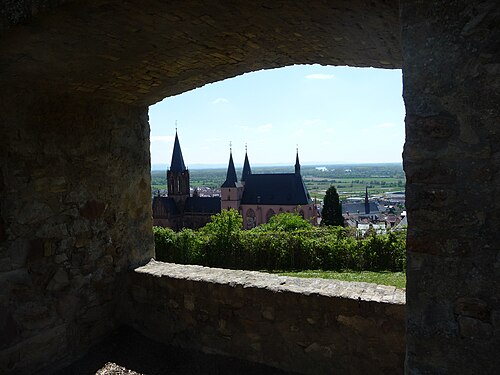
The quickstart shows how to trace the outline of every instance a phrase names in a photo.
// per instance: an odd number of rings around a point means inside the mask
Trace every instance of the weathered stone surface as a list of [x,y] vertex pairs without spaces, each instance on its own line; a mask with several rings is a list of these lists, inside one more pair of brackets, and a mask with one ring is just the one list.
[[[3,339],[1,352],[5,351],[6,362],[0,361],[0,372],[27,373],[44,366],[56,364],[58,359],[68,358],[100,339],[115,326],[115,311],[122,295],[124,272],[148,260],[153,254],[151,227],[150,188],[140,181],[149,181],[148,128],[146,110],[112,103],[96,103],[62,97],[55,99],[27,95],[20,101],[18,95],[0,98],[0,155],[3,185],[1,207],[2,220],[5,224],[5,238],[0,244],[0,258],[9,261],[9,267],[0,271],[0,305],[8,325],[1,327]],[[58,111],[62,107],[68,110],[67,114]]]
[[463,1],[429,2],[401,0],[404,96],[406,107],[406,138],[404,162],[407,179],[407,208],[409,212],[407,294],[407,356],[406,369],[409,374],[490,373],[498,372],[500,361],[498,354],[500,343],[499,328],[492,318],[500,309],[500,290],[498,260],[499,248],[498,215],[491,214],[492,200],[499,193],[494,184],[500,180],[499,162],[494,150],[498,149],[498,128],[500,113],[499,71],[494,68],[500,58],[498,43],[500,39],[500,7],[498,1]]
[[352,283],[333,280],[309,279],[286,277],[251,271],[240,271],[164,263],[151,260],[148,264],[135,270],[131,297],[134,299],[135,307],[130,319],[134,326],[155,339],[208,352],[234,356],[271,365],[290,371],[312,374],[329,374],[334,369],[343,369],[342,373],[364,373],[368,368],[370,374],[397,374],[402,373],[405,347],[404,332],[405,292],[392,287],[366,283]]
[[[500,174],[499,89],[500,61],[498,45],[500,11],[498,1],[345,0],[327,1],[235,1],[215,5],[196,0],[182,2],[94,0],[21,0],[0,3],[0,284],[0,305],[16,320],[16,310],[29,301],[46,308],[54,322],[64,322],[68,336],[59,349],[47,344],[45,355],[21,356],[30,339],[45,334],[49,328],[20,329],[7,332],[10,347],[0,351],[1,370],[16,372],[37,368],[70,352],[78,353],[90,339],[104,333],[112,322],[113,308],[102,309],[103,321],[88,335],[89,327],[78,320],[87,308],[118,299],[123,286],[119,276],[133,264],[140,264],[151,252],[147,119],[145,106],[168,96],[249,71],[300,63],[390,67],[403,66],[407,127],[404,163],[407,176],[408,246],[408,344],[406,369],[408,373],[494,373],[500,366],[497,350],[500,345],[500,253],[498,245]],[[260,321],[267,302],[257,311],[244,311],[247,299],[265,298],[273,290],[235,286],[231,289],[236,297],[228,309],[241,318],[249,332],[255,327],[279,326],[285,340],[292,341],[309,326],[331,325],[332,317],[317,315],[281,327],[282,312],[274,310],[274,320]],[[200,318],[206,319],[217,308],[206,301],[219,298],[221,287],[204,287],[204,299],[194,299],[193,308],[207,304]],[[277,293],[296,315],[310,310],[294,293],[292,284],[288,290]],[[66,268],[69,285],[53,291],[46,288],[60,267]],[[184,299],[170,298],[152,314],[160,318],[169,308],[183,309]],[[186,317],[182,324],[158,329],[170,335],[198,321],[196,316]],[[355,362],[367,374],[372,366],[361,357],[362,345],[350,345],[347,350],[361,355]],[[319,340],[297,344],[317,354],[324,345]],[[69,300],[75,296],[79,309],[62,309],[56,301]],[[328,295],[316,295],[311,286],[309,302],[315,306]],[[194,280],[176,281],[192,295]],[[344,317],[353,303],[334,304]],[[253,349],[266,351],[265,340],[254,340]],[[213,322],[206,326],[207,333],[217,331]],[[228,345],[226,338],[220,338],[220,346]],[[143,298],[151,298],[147,290],[142,291]],[[256,360],[265,360],[264,355],[255,354]],[[340,338],[335,350],[343,348]]]
[[[401,66],[400,38],[397,0],[346,0],[305,2],[296,0],[276,0],[269,2],[239,0],[226,4],[211,4],[197,0],[173,3],[155,0],[127,1],[106,0],[94,1],[72,1],[57,7],[59,1],[50,3],[51,11],[37,12],[19,7],[10,11],[19,16],[10,19],[0,12],[0,31],[4,25],[6,38],[0,42],[0,68],[3,73],[0,82],[35,89],[35,84],[45,90],[53,86],[56,90],[130,103],[147,105],[205,84],[251,71],[294,64],[312,63],[393,68]],[[37,0],[34,4],[45,3]]]

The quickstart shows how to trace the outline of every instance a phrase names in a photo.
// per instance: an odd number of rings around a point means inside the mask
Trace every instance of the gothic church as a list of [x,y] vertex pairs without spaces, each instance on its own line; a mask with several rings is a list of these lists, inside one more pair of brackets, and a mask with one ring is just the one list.
[[267,223],[272,216],[284,212],[296,212],[315,225],[317,212],[301,176],[299,158],[297,151],[294,173],[260,174],[252,174],[247,152],[246,151],[241,180],[238,181],[231,151],[225,180],[221,187],[221,197],[206,197],[190,196],[189,171],[185,166],[177,134],[176,132],[172,157],[170,168],[167,172],[167,197],[155,196],[152,203],[153,213],[153,222],[155,226],[169,227],[175,230],[179,230],[185,227],[195,229],[199,228],[209,222],[211,215],[221,212],[221,209],[235,209],[243,216],[245,229],[250,229],[263,223]]

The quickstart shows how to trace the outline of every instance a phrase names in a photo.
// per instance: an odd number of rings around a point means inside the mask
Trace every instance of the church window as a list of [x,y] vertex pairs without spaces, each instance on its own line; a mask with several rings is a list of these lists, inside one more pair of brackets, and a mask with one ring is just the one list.
[[245,225],[246,229],[251,229],[255,227],[256,226],[256,222],[255,211],[251,208],[247,210],[245,218]]
[[275,216],[275,211],[273,209],[269,209],[266,214],[266,222],[270,222],[268,221],[272,218],[271,217]]

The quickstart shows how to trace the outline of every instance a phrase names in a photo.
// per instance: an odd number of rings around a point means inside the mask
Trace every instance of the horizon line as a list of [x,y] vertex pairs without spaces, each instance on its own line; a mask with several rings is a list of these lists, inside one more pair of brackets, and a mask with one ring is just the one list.
[[[402,161],[392,161],[390,162],[307,162],[301,163],[301,166],[312,166],[316,167],[333,166],[337,165],[340,166],[348,166],[371,165],[402,164]],[[225,168],[227,167],[227,163],[193,163],[191,169],[212,169]],[[260,167],[281,167],[288,166],[293,168],[294,164],[286,163],[256,163],[251,166]],[[155,163],[151,165],[151,170],[163,170],[170,167],[170,164],[166,163]],[[243,168],[243,163],[238,164],[234,163],[236,168]],[[162,169],[155,169],[155,166],[162,166]],[[190,169],[189,167],[186,169]]]

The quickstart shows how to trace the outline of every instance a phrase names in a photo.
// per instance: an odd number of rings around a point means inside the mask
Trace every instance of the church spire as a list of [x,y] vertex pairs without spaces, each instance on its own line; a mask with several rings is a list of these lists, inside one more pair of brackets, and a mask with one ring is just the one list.
[[297,145],[296,157],[295,170],[295,174],[300,174],[300,167],[301,169],[300,165],[298,151],[298,147]]
[[370,214],[370,206],[368,196],[368,188],[366,185],[365,196],[365,203],[364,201],[365,209],[365,214]]
[[177,127],[176,132],[171,162],[170,167],[167,171],[167,188],[168,196],[174,198],[178,204],[179,204],[183,207],[184,201],[190,194],[190,179],[189,172],[185,166],[181,150],[177,132]]
[[251,175],[251,170],[247,153],[247,145],[245,145],[245,157],[244,164],[242,172],[241,181],[243,182],[246,180],[247,176]]
[[226,179],[222,186],[220,187],[236,187],[237,181],[237,177],[233,160],[231,144],[230,145],[230,157],[227,172]]
[[171,162],[170,166],[170,170],[173,172],[182,172],[186,171],[186,169],[183,158],[177,133],[177,128],[175,138],[174,145]]

